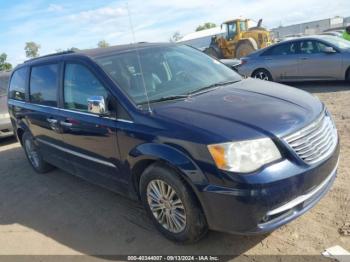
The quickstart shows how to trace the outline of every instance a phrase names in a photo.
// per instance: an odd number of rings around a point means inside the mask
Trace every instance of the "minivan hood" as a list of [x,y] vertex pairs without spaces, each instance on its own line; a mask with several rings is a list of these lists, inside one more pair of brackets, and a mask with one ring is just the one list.
[[[306,92],[298,89],[275,83],[248,78],[233,84],[221,87],[205,93],[194,96],[185,100],[169,103],[158,104],[153,108],[153,112],[164,119],[181,123],[187,127],[195,127],[201,130],[229,140],[246,139],[252,138],[252,131],[261,135],[276,136],[280,137],[291,133],[307,125],[317,118],[323,109],[323,105],[317,98]],[[239,130],[240,134],[236,134]]]

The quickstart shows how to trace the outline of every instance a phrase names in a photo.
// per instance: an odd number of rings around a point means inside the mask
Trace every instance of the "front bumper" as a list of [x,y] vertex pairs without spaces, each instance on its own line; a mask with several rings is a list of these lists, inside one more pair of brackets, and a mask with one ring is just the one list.
[[339,143],[331,156],[320,164],[315,167],[301,167],[289,160],[285,160],[269,167],[264,170],[264,174],[259,173],[253,176],[268,177],[275,181],[260,181],[260,184],[252,177],[249,181],[255,181],[254,184],[241,183],[238,188],[209,185],[201,192],[200,197],[202,205],[204,209],[209,227],[213,230],[229,232],[239,234],[253,234],[269,232],[287,223],[301,215],[311,208],[328,192],[336,177],[339,153]]

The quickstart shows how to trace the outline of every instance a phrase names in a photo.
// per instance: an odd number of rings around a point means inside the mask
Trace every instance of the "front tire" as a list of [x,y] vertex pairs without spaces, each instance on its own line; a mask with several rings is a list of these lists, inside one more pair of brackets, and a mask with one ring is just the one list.
[[268,81],[273,81],[273,79],[271,75],[267,70],[263,69],[259,69],[255,70],[252,74],[252,77],[258,79]]
[[346,74],[345,81],[350,82],[350,66],[347,70]]
[[145,170],[140,179],[140,193],[142,202],[149,216],[156,227],[165,237],[173,241],[183,243],[192,243],[196,242],[204,236],[207,232],[207,225],[204,215],[191,190],[180,178],[178,174],[173,170],[162,164],[156,163]]
[[52,166],[46,162],[44,160],[39,150],[37,145],[36,145],[32,136],[29,132],[25,132],[22,137],[22,144],[27,158],[32,167],[37,173],[42,173],[40,174],[46,173],[52,170],[54,166]]

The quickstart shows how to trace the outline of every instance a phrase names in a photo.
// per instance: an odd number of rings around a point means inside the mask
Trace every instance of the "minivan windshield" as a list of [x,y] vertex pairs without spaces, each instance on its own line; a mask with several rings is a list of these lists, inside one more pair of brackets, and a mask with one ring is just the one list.
[[171,45],[167,46],[139,48],[138,50],[133,49],[129,51],[110,55],[105,57],[95,58],[97,62],[109,75],[128,95],[138,106],[147,103],[147,95],[150,102],[169,100],[184,97],[188,95],[218,86],[223,85],[241,80],[241,77],[231,69],[214,59],[193,48],[183,45]]

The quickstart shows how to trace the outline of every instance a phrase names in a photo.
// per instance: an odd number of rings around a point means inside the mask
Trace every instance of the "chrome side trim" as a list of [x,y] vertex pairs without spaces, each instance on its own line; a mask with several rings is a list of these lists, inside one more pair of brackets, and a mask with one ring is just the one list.
[[122,119],[117,118],[116,120],[120,122],[130,123],[130,124],[134,123],[134,122],[130,120]]
[[[83,115],[86,115],[95,117],[100,118],[100,116],[86,112],[84,112],[72,110],[56,107],[49,106],[37,104],[35,103],[30,103],[23,101],[11,99],[9,99],[9,101],[17,103],[33,105],[38,106],[43,108],[47,108],[56,109],[56,110],[68,112],[75,113]],[[135,123],[131,120],[129,120],[117,118],[118,119],[113,118],[105,117],[112,120],[120,121],[118,122],[131,123]]]
[[300,196],[285,204],[273,210],[270,211],[265,215],[270,216],[275,215],[291,209],[296,206],[302,203],[312,197],[324,188],[334,176],[338,167],[339,160],[339,158],[335,167],[332,171],[330,175],[318,186],[315,189],[308,193]]
[[116,166],[113,164],[109,162],[95,158],[72,150],[59,146],[49,142],[43,140],[39,138],[37,138],[35,139],[42,143],[55,148],[62,151],[66,152],[79,157],[92,161],[108,166],[115,168]]
[[8,102],[12,102],[17,103],[26,104],[26,102],[24,101],[13,99],[9,98],[8,101]]

